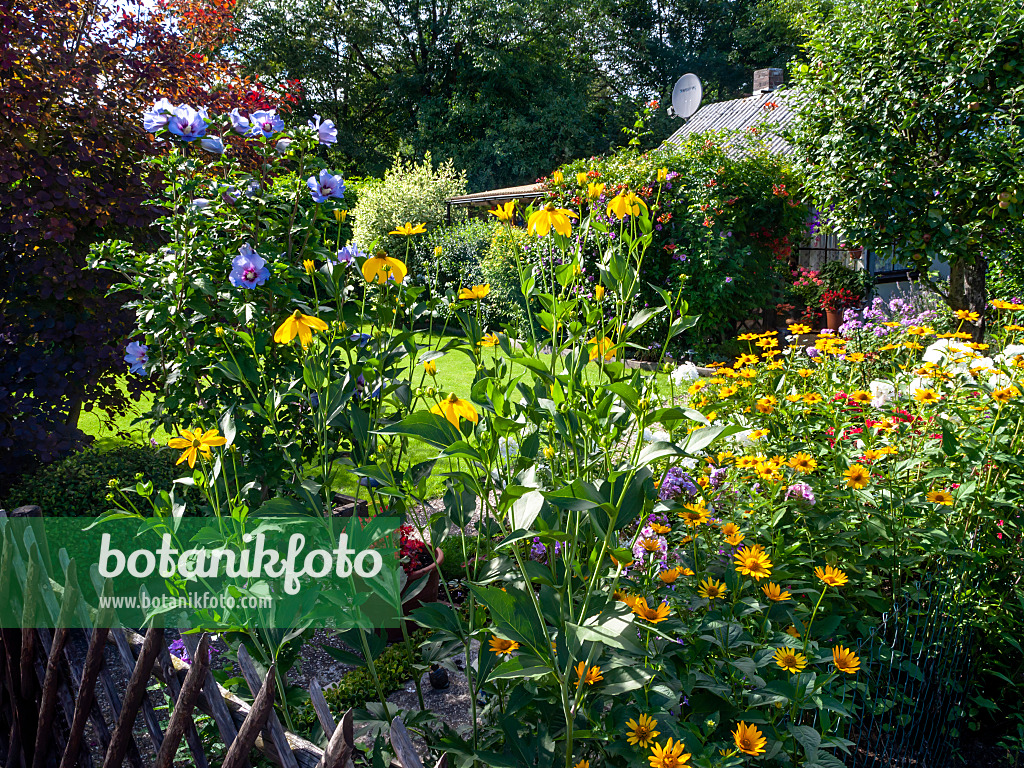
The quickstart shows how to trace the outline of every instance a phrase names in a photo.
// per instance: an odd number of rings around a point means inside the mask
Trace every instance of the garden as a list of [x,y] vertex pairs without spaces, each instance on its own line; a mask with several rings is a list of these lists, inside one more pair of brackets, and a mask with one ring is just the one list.
[[[234,597],[276,600],[272,613],[199,610],[185,624],[156,608],[133,631],[163,622],[174,636],[166,669],[207,669],[224,697],[264,716],[268,736],[239,757],[212,709],[175,732],[175,696],[187,697],[190,679],[153,716],[216,764],[289,765],[269,724],[332,755],[335,722],[346,723],[354,766],[629,767],[1019,765],[1024,753],[1024,512],[1024,293],[1017,242],[992,257],[987,300],[959,307],[928,269],[884,299],[858,264],[863,247],[843,245],[850,258],[810,269],[799,252],[822,226],[858,243],[852,214],[831,205],[800,157],[774,152],[770,128],[702,133],[657,150],[647,140],[658,102],[641,105],[623,148],[560,165],[542,178],[540,199],[504,201],[475,217],[445,210],[468,182],[452,161],[398,159],[379,178],[352,175],[332,162],[343,135],[329,115],[300,119],[268,91],[248,105],[190,101],[186,90],[141,106],[127,135],[146,142],[132,173],[147,181],[133,192],[145,235],[93,223],[83,270],[95,314],[124,331],[87,349],[95,359],[117,358],[115,374],[87,385],[64,423],[45,410],[5,405],[1,447],[15,457],[1,475],[0,509],[38,507],[43,518],[85,519],[100,532],[131,525],[223,551],[278,530],[343,530],[387,563],[363,591],[322,592],[307,563],[306,578],[254,577],[232,588]],[[18,397],[75,398],[46,364],[64,353],[42,309],[19,343],[0,334],[3,348],[20,346]],[[81,543],[68,539],[54,594],[71,595]],[[102,617],[103,583],[78,564],[89,615]],[[191,578],[163,574],[172,594],[188,592]],[[1015,191],[995,206],[1019,218]],[[21,198],[33,182],[0,177]],[[40,712],[53,672],[41,664]],[[118,651],[141,661],[151,641]],[[190,764],[184,746],[164,764]]]

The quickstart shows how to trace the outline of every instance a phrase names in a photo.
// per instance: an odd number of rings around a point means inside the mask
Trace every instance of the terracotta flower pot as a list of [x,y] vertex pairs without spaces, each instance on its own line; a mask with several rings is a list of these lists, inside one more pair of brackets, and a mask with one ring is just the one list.
[[826,312],[826,323],[825,327],[838,333],[839,328],[843,321],[843,310],[836,310],[828,309]]
[[[438,568],[444,561],[444,556],[440,548],[435,548],[435,561],[423,568],[414,571],[409,574],[407,584],[410,585],[414,584],[422,578],[427,576],[427,582],[415,596],[403,601],[402,606],[402,616],[407,616],[415,609],[427,603],[434,602],[438,599],[440,577]],[[402,629],[399,627],[387,629],[389,642],[399,642],[403,640]],[[406,632],[411,633],[418,627],[413,621],[406,621]]]

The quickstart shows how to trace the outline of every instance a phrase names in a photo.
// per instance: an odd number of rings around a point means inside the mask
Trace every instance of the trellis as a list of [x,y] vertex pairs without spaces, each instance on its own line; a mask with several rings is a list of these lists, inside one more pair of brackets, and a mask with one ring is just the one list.
[[[330,735],[325,749],[283,728],[275,712],[275,671],[273,664],[262,677],[243,645],[238,652],[238,665],[253,698],[251,705],[216,683],[209,664],[209,634],[181,636],[192,663],[187,663],[170,653],[162,629],[151,628],[143,635],[126,628],[67,629],[74,615],[87,628],[87,607],[77,587],[76,567],[63,550],[58,554],[64,570],[64,586],[50,581],[39,552],[47,543],[36,540],[30,527],[17,542],[5,512],[0,509],[0,600],[13,601],[22,614],[22,628],[0,628],[0,759],[5,767],[116,768],[126,763],[133,768],[171,768],[183,740],[196,768],[211,766],[195,722],[197,711],[212,717],[227,751],[219,764],[223,768],[249,767],[251,751],[256,749],[281,768],[352,768],[356,754],[351,709],[336,723],[316,678],[308,686],[312,705],[324,733]],[[399,768],[424,768],[401,719],[396,717],[390,727],[391,745]],[[155,679],[171,703],[169,720],[163,725],[148,690]],[[140,715],[154,755],[145,759],[137,739],[136,722]],[[129,678],[121,690],[105,657],[108,646],[113,647],[121,675]],[[19,602],[18,594],[40,594],[49,619],[40,621],[34,601]],[[15,510],[11,516],[39,516],[38,506]],[[84,659],[74,649],[75,640],[88,644]],[[93,746],[86,744],[87,729],[91,727]],[[97,692],[102,691],[108,707],[102,707]],[[446,758],[442,755],[437,768],[446,768]],[[93,578],[98,595],[103,587]],[[53,630],[33,625],[56,626]]]

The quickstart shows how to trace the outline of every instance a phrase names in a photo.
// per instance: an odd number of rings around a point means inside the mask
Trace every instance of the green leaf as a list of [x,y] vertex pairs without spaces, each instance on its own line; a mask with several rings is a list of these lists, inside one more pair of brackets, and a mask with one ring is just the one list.
[[414,437],[430,445],[440,448],[446,448],[458,441],[462,440],[462,436],[448,420],[440,415],[424,411],[417,411],[407,416],[400,422],[375,431],[378,434],[396,434]]

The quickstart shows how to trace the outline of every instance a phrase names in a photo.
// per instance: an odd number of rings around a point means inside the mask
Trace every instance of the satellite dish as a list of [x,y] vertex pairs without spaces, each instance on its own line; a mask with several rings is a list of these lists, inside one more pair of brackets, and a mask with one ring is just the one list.
[[674,116],[686,119],[692,116],[699,108],[702,97],[702,85],[696,74],[688,73],[679,78],[672,89],[672,112]]

